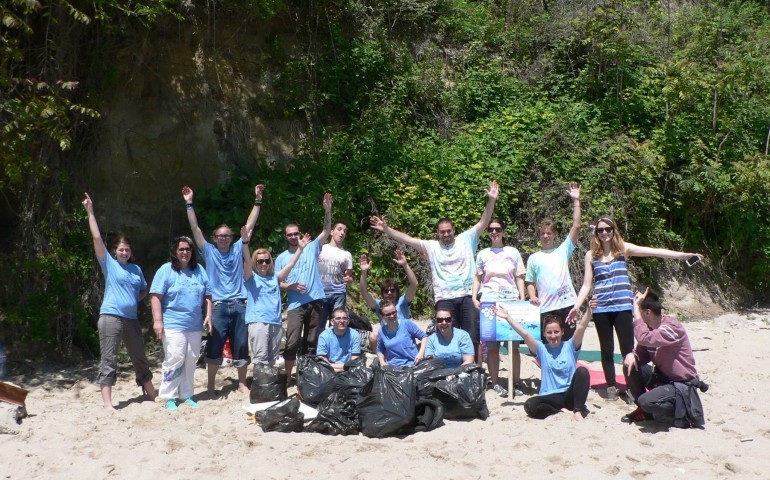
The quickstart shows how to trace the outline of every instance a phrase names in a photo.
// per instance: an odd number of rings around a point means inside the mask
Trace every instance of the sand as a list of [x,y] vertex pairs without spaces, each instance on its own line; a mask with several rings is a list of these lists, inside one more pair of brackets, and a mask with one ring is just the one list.
[[[129,364],[123,364],[113,398],[119,410],[111,414],[102,409],[94,364],[42,372],[30,372],[10,379],[30,391],[26,404],[30,416],[24,420],[18,435],[0,435],[0,479],[108,478],[137,479],[246,478],[275,479],[291,478],[334,479],[373,478],[465,479],[484,478],[629,478],[642,479],[705,478],[769,478],[770,461],[770,410],[764,393],[770,376],[763,360],[770,344],[770,311],[761,311],[748,314],[729,313],[710,320],[694,320],[686,323],[702,378],[712,386],[702,397],[707,420],[706,430],[682,430],[651,422],[630,425],[620,422],[621,416],[633,409],[621,400],[609,403],[592,390],[587,401],[591,412],[584,422],[576,422],[566,412],[541,421],[527,418],[521,405],[536,390],[529,388],[524,397],[503,399],[488,390],[487,399],[491,415],[487,420],[451,421],[434,431],[398,438],[334,437],[311,433],[265,433],[248,422],[242,410],[249,397],[233,390],[237,373],[231,367],[220,371],[218,382],[229,386],[220,400],[202,400],[199,411],[183,406],[176,412],[166,412],[161,404],[141,400]],[[522,373],[530,386],[540,375],[532,362],[525,358]],[[583,348],[599,349],[593,325],[587,332]],[[205,370],[196,370],[196,393],[205,391]],[[507,379],[505,357],[500,377]],[[160,377],[155,368],[156,386]]]

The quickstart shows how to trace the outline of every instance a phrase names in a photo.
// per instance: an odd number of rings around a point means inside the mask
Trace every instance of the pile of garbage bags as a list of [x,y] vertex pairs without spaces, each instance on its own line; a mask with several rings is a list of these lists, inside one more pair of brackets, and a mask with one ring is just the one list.
[[[275,379],[271,381],[267,372],[261,372],[256,396],[252,385],[252,401],[284,400],[258,413],[255,418],[264,431],[298,432],[304,430],[330,435],[356,435],[360,432],[368,437],[379,438],[395,435],[406,435],[420,431],[430,431],[442,425],[444,418],[451,419],[487,418],[489,414],[485,398],[487,380],[483,367],[473,364],[447,370],[442,359],[428,359],[413,367],[375,366],[367,367],[363,359],[354,360],[345,365],[345,371],[336,374],[327,361],[311,356],[298,358],[297,396],[286,400],[286,391],[278,388],[279,379],[285,383],[285,374],[274,368]],[[317,415],[305,425],[305,415],[300,410],[300,399],[303,404],[317,408]]]

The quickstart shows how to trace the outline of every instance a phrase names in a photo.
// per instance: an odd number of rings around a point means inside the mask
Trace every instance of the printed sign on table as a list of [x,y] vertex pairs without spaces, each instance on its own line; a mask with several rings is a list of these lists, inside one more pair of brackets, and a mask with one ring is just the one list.
[[518,320],[525,329],[536,339],[540,339],[540,310],[538,306],[533,305],[527,301],[502,301],[500,302],[481,302],[480,309],[480,337],[482,341],[523,341],[522,337],[516,333],[507,321],[497,318],[492,307],[496,305],[502,305],[508,312],[511,319]]

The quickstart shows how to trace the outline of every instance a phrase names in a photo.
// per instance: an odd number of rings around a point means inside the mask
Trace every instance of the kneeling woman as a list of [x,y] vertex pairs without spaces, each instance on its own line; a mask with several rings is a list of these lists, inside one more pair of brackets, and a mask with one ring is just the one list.
[[438,309],[435,316],[437,332],[428,337],[426,352],[427,357],[435,356],[434,357],[443,359],[447,368],[456,368],[462,365],[470,364],[474,362],[474,348],[469,334],[463,330],[453,327],[452,316],[451,311]]
[[[427,341],[427,336],[414,322],[408,319],[399,319],[396,307],[393,303],[385,300],[380,302],[380,313],[387,323],[380,330],[377,346],[377,353],[380,365],[409,366],[416,365],[424,358]],[[420,347],[418,351],[415,343],[416,339],[420,341]]]
[[[541,368],[541,383],[539,395],[528,399],[524,406],[526,413],[533,418],[543,419],[559,412],[564,408],[571,409],[575,420],[581,421],[589,413],[585,405],[590,385],[589,374],[586,368],[577,366],[577,361],[584,334],[592,315],[590,307],[577,326],[573,337],[566,341],[562,341],[565,329],[564,320],[556,314],[549,314],[544,316],[544,334],[547,344],[538,341],[524,329],[518,321],[511,319],[503,306],[497,306],[494,311],[500,318],[505,319],[524,340],[530,351],[535,352]],[[590,306],[595,306],[593,299]]]

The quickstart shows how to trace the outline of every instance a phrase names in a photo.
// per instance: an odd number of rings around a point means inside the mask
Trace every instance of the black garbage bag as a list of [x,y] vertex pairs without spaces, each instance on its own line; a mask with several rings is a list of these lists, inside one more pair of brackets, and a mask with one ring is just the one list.
[[418,400],[432,398],[433,389],[436,380],[432,379],[437,371],[444,370],[445,368],[445,363],[443,359],[439,358],[430,358],[424,360],[412,368],[414,376],[415,383],[417,390]]
[[285,371],[273,366],[258,364],[254,366],[253,380],[250,392],[250,403],[259,403],[285,400],[287,396],[286,381],[287,379]]
[[334,392],[322,401],[318,408],[318,412],[316,418],[312,420],[305,430],[330,435],[355,435],[359,432],[358,417],[355,398],[346,400],[343,392]]
[[299,357],[297,361],[297,388],[300,399],[305,403],[312,406],[318,405],[331,391],[325,389],[326,384],[335,378],[335,371],[330,364],[311,355],[305,355]]
[[304,418],[304,414],[299,411],[300,402],[294,395],[292,398],[276,405],[261,411],[257,412],[256,417],[258,422],[264,432],[300,432],[303,430]]
[[371,332],[373,328],[370,322],[366,319],[358,315],[354,312],[352,310],[348,310],[349,326],[354,329],[359,330]]
[[443,422],[443,405],[438,400],[425,398],[427,399],[419,399],[416,404],[416,424],[414,428],[414,432],[430,431],[440,426]]
[[432,394],[433,398],[441,402],[444,408],[444,417],[449,419],[470,418],[486,419],[489,415],[485,395],[487,380],[483,368],[475,364],[471,364],[459,367],[451,371],[440,370],[433,373],[434,387]]
[[375,369],[371,379],[360,392],[357,403],[360,430],[366,436],[372,438],[382,438],[388,436],[410,431],[414,425],[415,419],[416,392],[413,373],[410,368],[400,368],[386,365],[381,368]]

